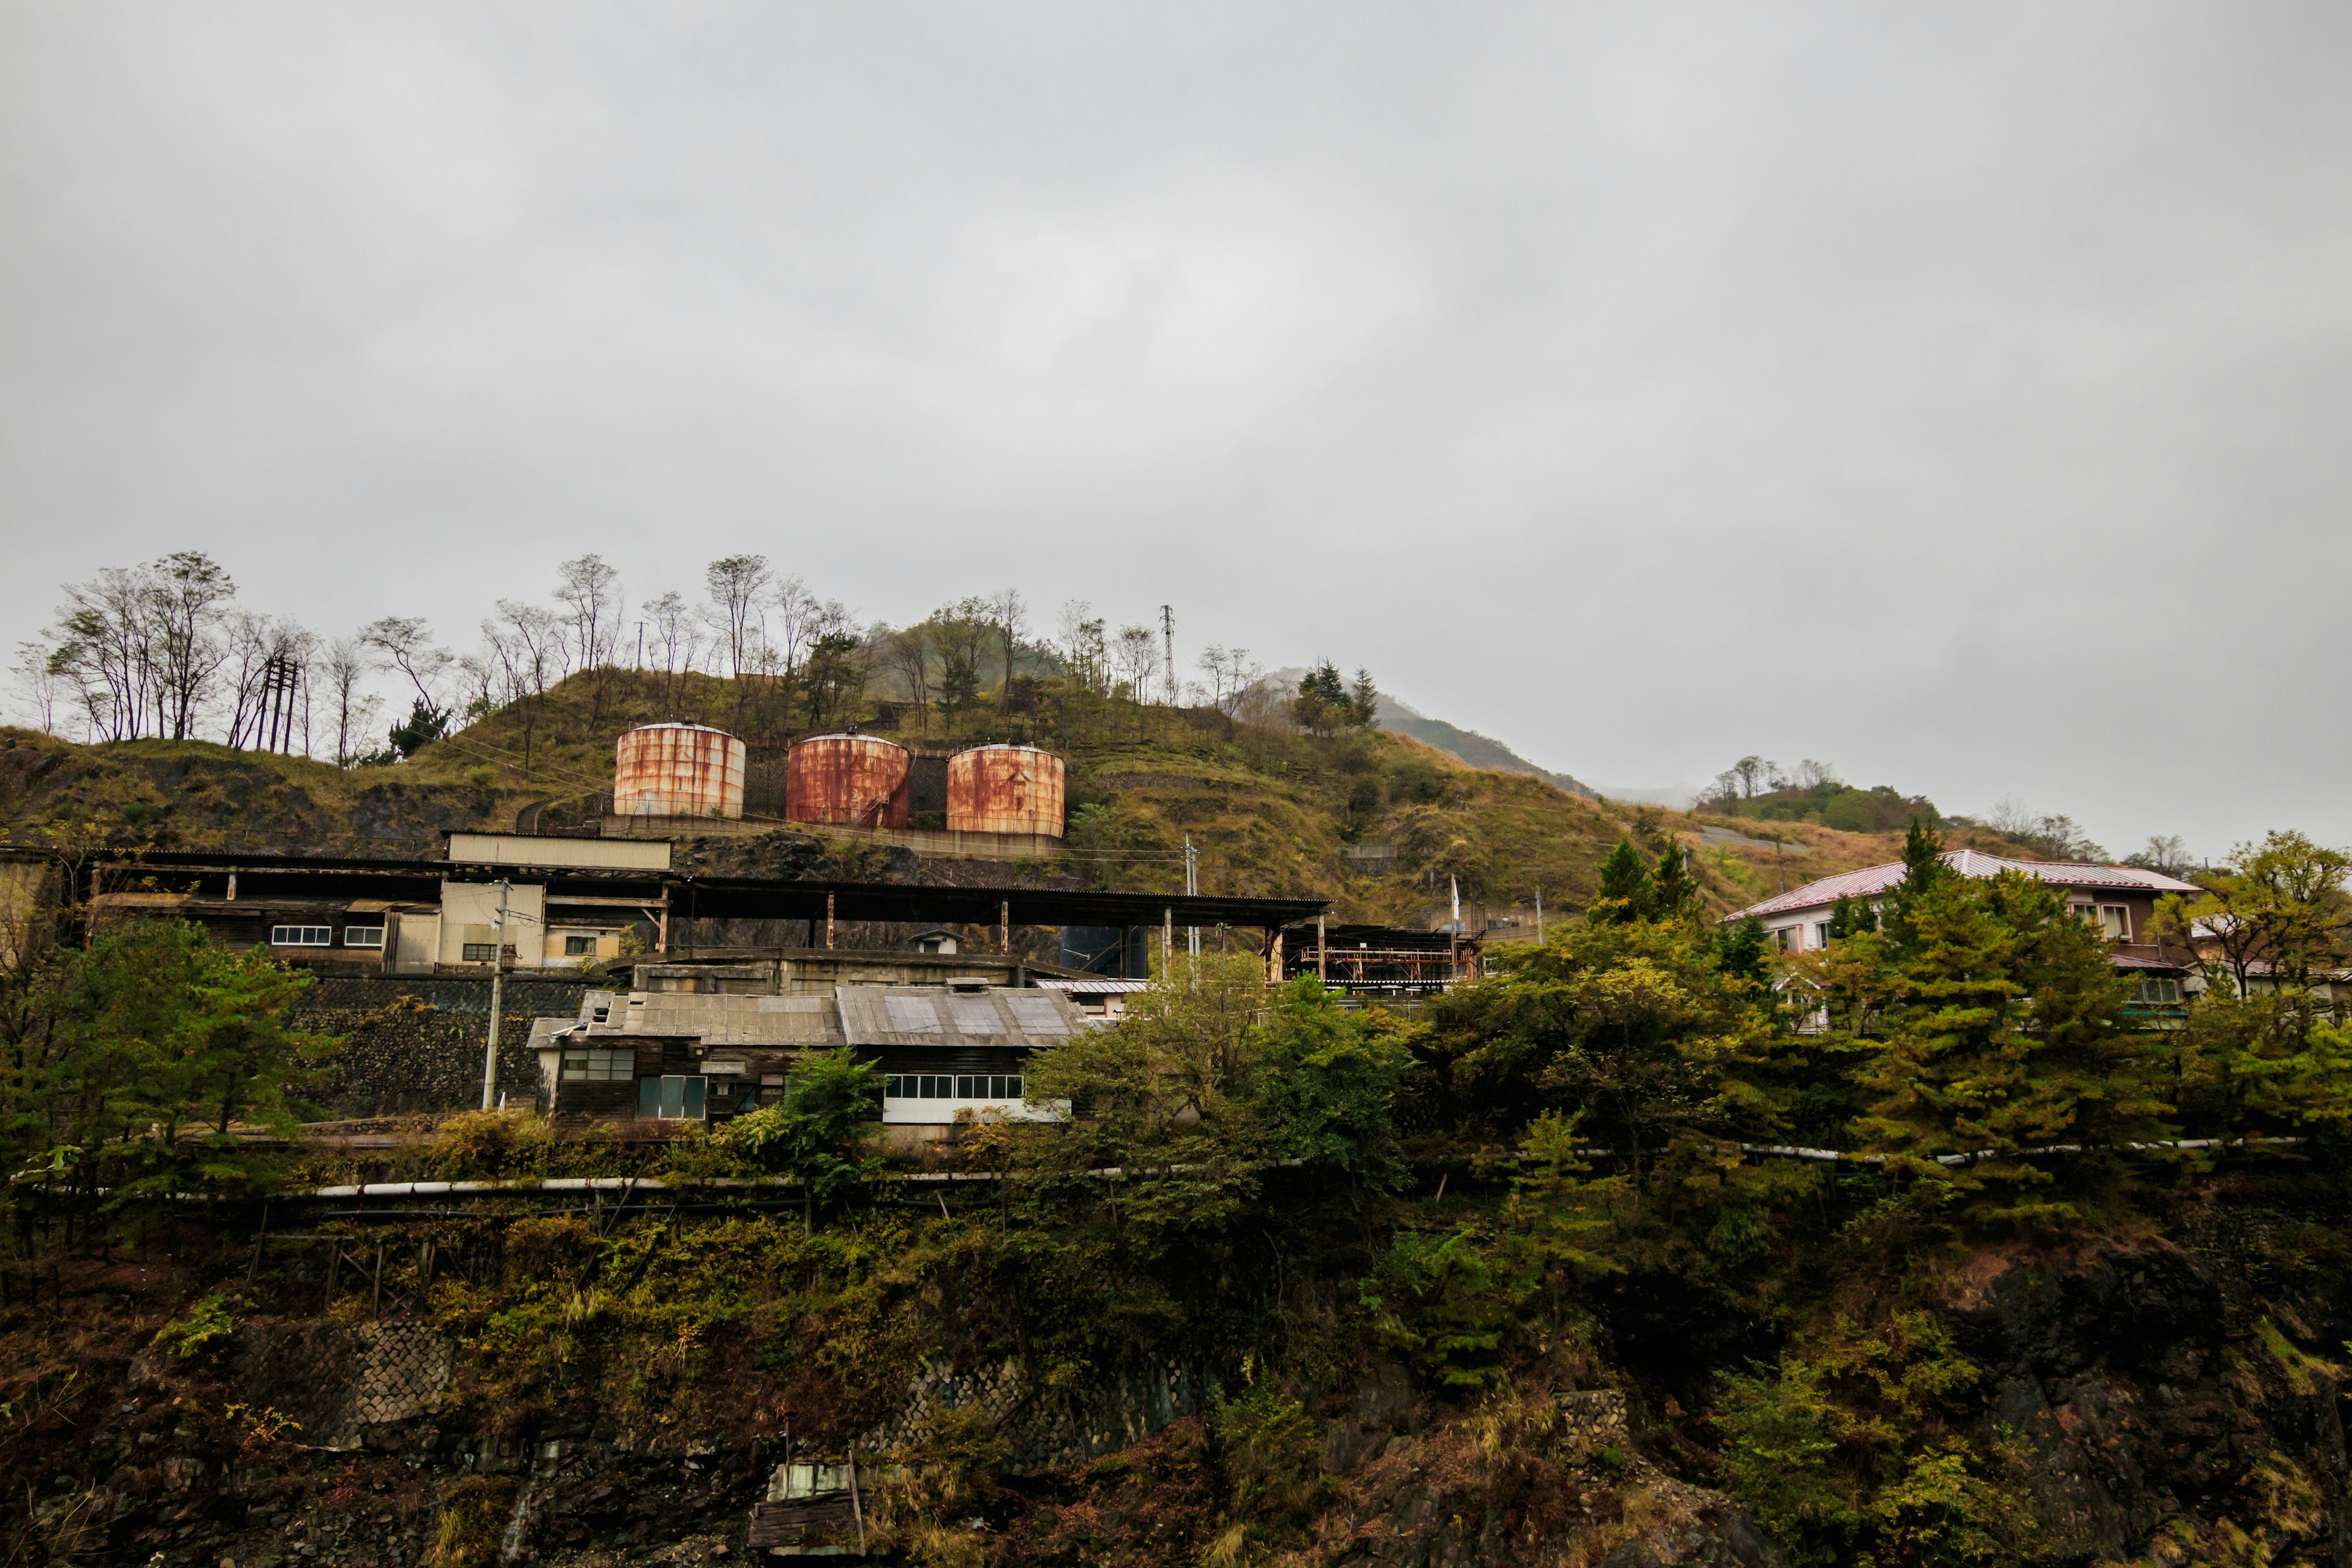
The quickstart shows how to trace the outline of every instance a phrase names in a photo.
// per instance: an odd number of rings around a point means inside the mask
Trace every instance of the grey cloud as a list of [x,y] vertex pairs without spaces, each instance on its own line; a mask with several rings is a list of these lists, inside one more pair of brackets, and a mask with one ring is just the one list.
[[758,547],[871,614],[899,617],[1004,580],[1139,617],[1171,601],[1191,640],[1245,641],[1274,664],[1331,652],[1431,710],[1585,778],[1702,778],[1743,751],[1822,757],[1965,809],[2009,794],[2075,815],[2116,848],[2172,830],[2209,850],[2284,821],[2352,841],[2345,730],[2325,708],[2343,658],[2352,256],[2352,18],[2333,6],[1279,7],[24,5],[0,11],[0,503],[13,546],[0,605],[14,637],[43,622],[60,580],[190,543],[214,550],[262,602],[333,628],[398,610],[460,633],[496,595],[540,587],[559,552],[604,551],[642,595],[692,583],[710,554]]

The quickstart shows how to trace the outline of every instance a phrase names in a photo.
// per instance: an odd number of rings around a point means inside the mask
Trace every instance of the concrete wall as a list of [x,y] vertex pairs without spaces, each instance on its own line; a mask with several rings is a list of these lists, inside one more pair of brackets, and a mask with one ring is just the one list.
[[512,966],[537,969],[545,960],[545,887],[516,881],[504,890],[490,883],[443,882],[439,944],[439,963],[460,964],[467,942],[488,942],[498,920],[501,892],[506,894],[507,909],[504,945],[512,951]]

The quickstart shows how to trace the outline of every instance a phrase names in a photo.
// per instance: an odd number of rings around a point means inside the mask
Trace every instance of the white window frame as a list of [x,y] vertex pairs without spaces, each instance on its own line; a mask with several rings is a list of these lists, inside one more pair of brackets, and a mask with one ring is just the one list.
[[331,926],[288,925],[272,925],[269,943],[271,947],[310,948],[330,948],[333,946],[333,933]]
[[2121,942],[2129,942],[2133,934],[2129,906],[2122,904],[2105,904],[2098,906],[2098,917],[2102,933],[2110,940]]
[[386,928],[382,925],[348,925],[344,928],[342,945],[351,948],[381,950],[384,943]]

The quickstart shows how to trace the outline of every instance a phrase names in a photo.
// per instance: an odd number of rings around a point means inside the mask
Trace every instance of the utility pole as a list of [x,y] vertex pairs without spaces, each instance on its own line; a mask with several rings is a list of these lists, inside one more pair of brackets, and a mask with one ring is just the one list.
[[[1186,893],[1191,898],[1198,895],[1197,875],[1198,854],[1186,833],[1183,842]],[[1188,927],[1188,943],[1193,983],[1197,987],[1199,963],[1201,951],[1200,931],[1196,924]]]
[[1462,929],[1458,884],[1458,875],[1449,878],[1452,904],[1452,919],[1449,924],[1449,967],[1455,978],[1459,979],[1459,944]]
[[499,903],[494,925],[493,969],[488,1032],[484,1075],[481,1109],[488,1112],[495,1109],[498,1079],[498,1057],[502,1017],[502,987],[504,940],[510,884],[502,878],[497,884],[499,889]]
[[1161,607],[1163,637],[1163,649],[1169,706],[1175,706],[1177,701],[1177,679],[1172,649],[1172,607],[1164,604]]
[[1535,901],[1536,932],[1539,947],[1544,940],[1544,920],[1541,890],[1539,887],[1536,889]]

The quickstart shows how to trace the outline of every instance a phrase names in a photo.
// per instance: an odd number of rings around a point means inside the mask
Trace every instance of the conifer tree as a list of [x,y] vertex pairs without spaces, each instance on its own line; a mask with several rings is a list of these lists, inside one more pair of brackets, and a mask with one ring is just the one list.
[[1855,935],[1874,932],[1878,928],[1878,918],[1874,908],[1868,902],[1842,895],[1836,901],[1828,922],[1827,935],[1832,942]]
[[1700,889],[1688,868],[1688,851],[1679,838],[1671,838],[1651,876],[1649,918],[1663,920],[1675,918],[1696,903]]
[[1895,890],[1889,909],[1885,911],[1883,925],[1898,944],[1907,946],[1913,940],[1912,911],[1918,901],[1949,872],[1942,860],[1943,846],[1940,839],[1916,817],[1911,817],[1903,851],[1904,879]]
[[1598,891],[1587,917],[1597,923],[1612,923],[1645,919],[1650,915],[1651,889],[1648,874],[1639,854],[1627,837],[1623,836],[1601,865]]
[[2124,993],[2095,931],[2068,915],[2063,893],[2013,872],[1986,882],[1933,874],[1905,911],[1911,942],[1888,954],[1892,968],[1874,1060],[1858,1078],[1873,1099],[1857,1129],[1894,1170],[1949,1184],[1979,1220],[2034,1223],[2067,1217],[2072,1209],[2038,1193],[2053,1179],[2048,1170],[2018,1156],[2026,1151],[2059,1144],[2095,1149],[2170,1135],[2147,1058],[2123,1011]]

